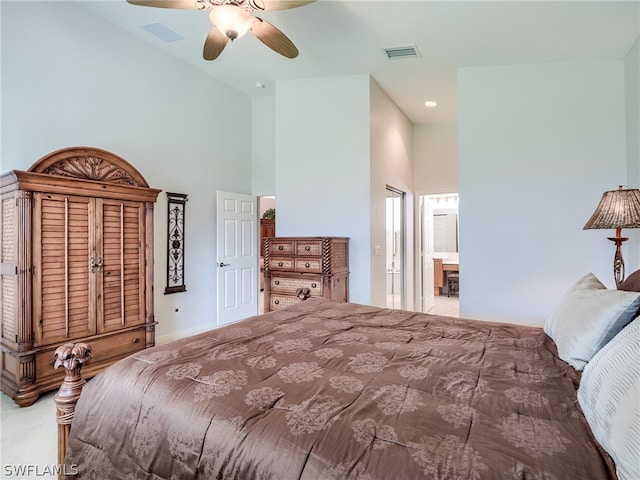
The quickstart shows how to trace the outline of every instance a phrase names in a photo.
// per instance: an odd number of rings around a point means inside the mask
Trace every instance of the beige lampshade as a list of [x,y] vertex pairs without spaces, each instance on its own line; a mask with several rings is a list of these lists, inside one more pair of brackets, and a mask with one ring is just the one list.
[[610,229],[633,228],[640,228],[640,189],[626,189],[620,187],[616,190],[608,191],[603,193],[602,197],[594,213],[585,225],[583,229]]

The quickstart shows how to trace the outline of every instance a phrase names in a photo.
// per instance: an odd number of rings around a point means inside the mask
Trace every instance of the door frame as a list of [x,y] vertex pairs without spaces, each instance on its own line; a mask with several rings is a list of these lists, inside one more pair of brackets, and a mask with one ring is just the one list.
[[[398,308],[402,309],[406,308],[406,302],[407,294],[406,290],[407,284],[406,278],[407,262],[406,225],[406,192],[386,184],[385,202],[387,202],[391,193],[393,197],[399,196],[400,202],[400,212],[398,213],[399,221],[399,237],[396,244],[395,234],[391,241],[396,245],[400,247],[400,257],[398,262],[400,273],[399,277],[400,285],[400,306],[395,305],[389,306],[388,300],[389,292],[385,291],[386,296],[385,305],[389,308]],[[395,260],[392,265],[392,283],[394,273],[393,268],[396,264]],[[385,221],[388,225],[389,218],[387,217],[388,208],[385,215]],[[388,243],[385,249],[385,255],[388,255],[389,249]],[[392,219],[395,225],[395,214]],[[390,273],[386,272],[387,276]]]
[[419,241],[418,243],[420,264],[418,268],[420,273],[420,280],[419,293],[420,291],[419,305],[420,311],[426,313],[434,307],[434,259],[433,210],[428,199],[428,195],[418,195],[419,206],[418,210],[419,214],[418,221]]

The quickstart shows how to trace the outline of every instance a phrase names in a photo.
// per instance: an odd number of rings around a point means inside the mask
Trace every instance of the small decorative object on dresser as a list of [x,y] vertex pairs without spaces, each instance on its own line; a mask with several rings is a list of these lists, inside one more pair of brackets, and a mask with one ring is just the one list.
[[86,367],[89,377],[131,353],[154,345],[155,322],[153,310],[153,209],[159,190],[150,188],[140,173],[122,158],[100,149],[85,147],[73,147],[54,152],[40,159],[27,171],[11,171],[0,176],[1,222],[2,227],[1,260],[2,315],[1,320],[1,388],[20,406],[29,406],[44,392],[58,387],[65,374],[54,369],[53,352],[63,342],[88,341],[93,346],[93,362]]
[[339,301],[348,301],[348,269],[349,265],[348,252],[348,237],[271,237],[264,240],[265,290],[265,311],[273,311],[305,300],[310,297],[322,297]]

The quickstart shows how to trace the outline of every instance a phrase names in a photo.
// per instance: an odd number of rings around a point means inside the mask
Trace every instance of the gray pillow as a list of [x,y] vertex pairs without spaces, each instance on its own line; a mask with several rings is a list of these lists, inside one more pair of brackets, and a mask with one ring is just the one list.
[[596,354],[584,369],[578,391],[578,401],[596,439],[612,458],[616,465],[617,474],[620,480],[636,480],[640,478],[640,318],[636,318]]
[[544,328],[545,332],[556,342],[559,357],[577,370],[581,370],[600,349],[637,315],[640,304],[640,293],[608,289],[590,272],[581,279],[566,292],[546,322]]

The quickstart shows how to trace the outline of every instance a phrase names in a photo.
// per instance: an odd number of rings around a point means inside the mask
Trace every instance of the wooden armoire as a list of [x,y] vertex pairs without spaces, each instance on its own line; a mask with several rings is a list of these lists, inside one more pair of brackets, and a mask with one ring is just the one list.
[[53,367],[53,351],[66,342],[86,341],[93,347],[92,360],[83,371],[89,376],[131,353],[155,345],[155,323],[153,309],[153,209],[159,190],[150,188],[140,173],[125,160],[112,153],[97,148],[73,147],[54,152],[40,159],[27,171],[11,171],[0,176],[1,222],[2,227],[1,246],[1,388],[20,406],[32,405],[41,393],[58,387],[65,373]]

